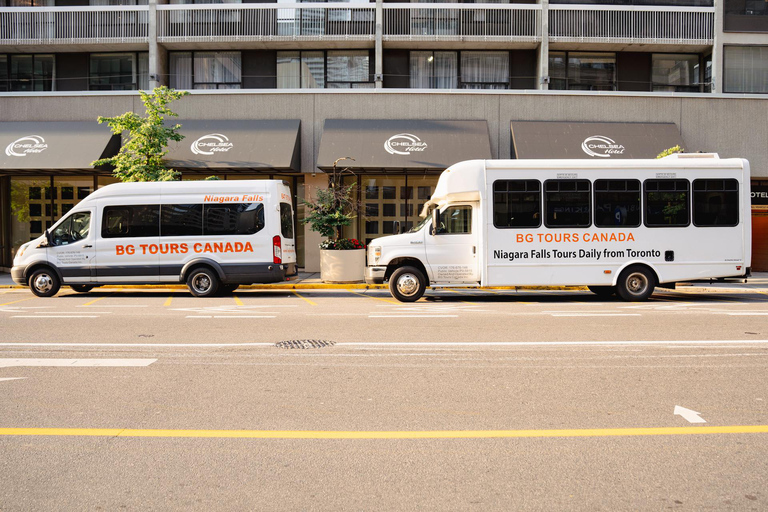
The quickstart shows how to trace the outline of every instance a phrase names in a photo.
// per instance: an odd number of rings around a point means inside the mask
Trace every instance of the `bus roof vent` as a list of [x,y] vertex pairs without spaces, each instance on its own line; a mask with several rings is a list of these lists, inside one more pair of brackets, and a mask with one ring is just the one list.
[[688,159],[696,158],[711,159],[719,159],[719,155],[716,153],[675,153],[663,158]]

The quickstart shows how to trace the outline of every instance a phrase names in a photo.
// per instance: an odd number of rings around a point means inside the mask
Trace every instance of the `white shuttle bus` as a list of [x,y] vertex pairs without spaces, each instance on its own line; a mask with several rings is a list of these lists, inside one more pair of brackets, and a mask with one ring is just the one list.
[[291,193],[287,184],[279,180],[234,180],[224,181],[125,183],[109,185],[92,193],[38,238],[21,246],[14,260],[12,276],[16,283],[29,286],[34,294],[43,297],[54,296],[63,284],[79,292],[86,292],[97,286],[108,284],[153,284],[186,283],[192,295],[201,297],[230,292],[242,284],[279,282],[296,273],[296,254]]
[[557,286],[562,285],[584,285],[600,296],[616,295],[627,301],[645,301],[657,286],[672,287],[678,282],[749,275],[751,261],[750,178],[748,161],[741,159],[720,159],[716,154],[680,154],[656,160],[479,160],[456,163],[441,174],[435,192],[422,211],[425,219],[408,233],[373,240],[368,247],[366,281],[372,283],[388,282],[393,297],[406,302],[419,300],[427,287]]

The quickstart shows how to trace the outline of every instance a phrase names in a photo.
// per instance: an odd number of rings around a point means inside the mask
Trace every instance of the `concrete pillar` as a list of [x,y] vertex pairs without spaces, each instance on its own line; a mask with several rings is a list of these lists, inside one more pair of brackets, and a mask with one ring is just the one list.
[[723,46],[724,6],[724,1],[715,1],[714,30],[714,39],[712,51],[712,93],[723,93]]
[[168,85],[167,50],[158,43],[157,8],[158,3],[163,4],[167,2],[164,0],[149,0],[149,79],[149,89],[151,90],[162,85]]
[[375,77],[374,75],[375,88],[379,89],[383,87],[383,0],[376,0],[375,23]]
[[548,57],[549,49],[548,26],[548,14],[549,0],[540,0],[541,6],[541,36],[542,40],[539,48],[537,80],[539,90],[549,90],[549,80]]

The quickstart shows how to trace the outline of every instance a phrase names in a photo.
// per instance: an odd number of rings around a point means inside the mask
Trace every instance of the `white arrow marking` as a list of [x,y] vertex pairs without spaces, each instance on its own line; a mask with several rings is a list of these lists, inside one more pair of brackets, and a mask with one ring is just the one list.
[[701,413],[685,408],[676,405],[674,409],[674,415],[679,415],[690,423],[706,423],[706,420],[700,417]]
[[0,378],[0,381],[4,381],[17,380],[26,379],[26,377],[18,377],[16,378]]

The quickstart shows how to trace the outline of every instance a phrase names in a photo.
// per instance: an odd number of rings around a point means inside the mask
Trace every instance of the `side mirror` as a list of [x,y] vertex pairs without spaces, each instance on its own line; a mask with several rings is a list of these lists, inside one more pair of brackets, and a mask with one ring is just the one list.
[[51,234],[49,229],[46,229],[44,233],[45,239],[46,240],[42,242],[37,246],[40,247],[48,247],[52,246]]
[[432,224],[430,232],[432,236],[436,235],[441,222],[440,219],[440,213],[439,208],[435,207],[432,211]]
[[401,234],[401,225],[400,221],[394,221],[394,229],[393,229],[395,234]]

